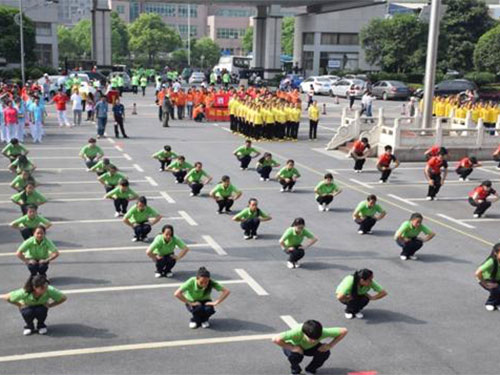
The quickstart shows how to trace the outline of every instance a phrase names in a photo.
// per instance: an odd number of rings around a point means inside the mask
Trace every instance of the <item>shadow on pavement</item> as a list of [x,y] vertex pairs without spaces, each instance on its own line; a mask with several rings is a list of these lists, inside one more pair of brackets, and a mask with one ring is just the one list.
[[423,261],[421,262],[430,263],[441,263],[439,262],[446,263],[468,264],[471,264],[472,262],[457,258],[457,257],[446,256],[442,255],[434,254],[429,254],[425,253],[421,254],[417,253],[417,256]]
[[70,277],[61,276],[63,277],[51,277],[51,285],[56,286],[63,286],[75,284],[93,284],[102,285],[109,284],[112,283],[108,280],[100,279],[95,279],[78,277],[74,277],[68,276]]
[[304,262],[300,264],[301,268],[308,270],[317,270],[332,269],[336,269],[344,271],[353,271],[353,267],[348,267],[336,264],[321,262],[308,262],[306,259]]
[[54,324],[49,326],[49,337],[69,337],[92,338],[97,338],[108,339],[115,338],[118,336],[105,329],[91,327],[83,324]]
[[230,318],[226,319],[219,319],[215,318],[210,320],[211,326],[219,332],[230,332],[247,331],[267,333],[276,331],[275,328],[264,324],[248,321],[237,319]]
[[366,324],[372,325],[388,323],[397,323],[399,322],[409,324],[418,325],[427,324],[427,322],[422,320],[417,319],[405,314],[398,312],[388,310],[376,309],[372,309],[368,307],[367,309],[363,311],[365,314]]

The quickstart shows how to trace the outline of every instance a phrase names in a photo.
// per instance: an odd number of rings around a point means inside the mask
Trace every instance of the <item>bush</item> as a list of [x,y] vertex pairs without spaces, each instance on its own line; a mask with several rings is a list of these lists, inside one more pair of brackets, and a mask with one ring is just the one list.
[[472,72],[465,75],[465,78],[469,80],[473,81],[479,86],[485,85],[488,84],[495,83],[496,79],[496,78],[495,74],[488,72]]

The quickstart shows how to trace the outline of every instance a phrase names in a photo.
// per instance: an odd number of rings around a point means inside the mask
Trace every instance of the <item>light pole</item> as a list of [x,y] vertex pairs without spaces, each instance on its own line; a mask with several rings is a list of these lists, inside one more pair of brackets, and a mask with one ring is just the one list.
[[190,5],[190,4],[188,1],[187,7],[187,11],[188,33],[187,46],[188,50],[187,53],[188,63],[188,67],[192,66],[191,65],[191,49],[190,51],[191,45],[191,34],[190,36],[191,24]]
[[24,51],[24,47],[23,26],[22,4],[22,0],[19,0],[19,16],[20,36],[20,40],[21,68],[22,84],[24,87],[25,83],[25,72]]
[[203,71],[203,65],[205,57],[206,56],[202,55],[200,56],[201,62],[201,68]]

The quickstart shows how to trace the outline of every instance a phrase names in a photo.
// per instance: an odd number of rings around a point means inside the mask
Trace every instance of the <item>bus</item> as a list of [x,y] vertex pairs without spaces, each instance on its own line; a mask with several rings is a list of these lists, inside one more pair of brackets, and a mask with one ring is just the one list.
[[221,56],[217,65],[212,69],[216,74],[220,74],[223,70],[227,70],[231,75],[239,75],[241,70],[249,70],[252,58],[248,57],[240,56]]

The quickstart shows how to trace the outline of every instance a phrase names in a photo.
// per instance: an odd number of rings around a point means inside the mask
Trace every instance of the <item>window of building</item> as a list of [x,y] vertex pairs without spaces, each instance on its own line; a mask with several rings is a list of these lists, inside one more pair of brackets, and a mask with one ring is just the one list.
[[246,29],[226,28],[217,28],[216,31],[216,38],[219,39],[238,39],[244,36]]
[[52,30],[51,23],[45,22],[35,22],[36,35],[41,36],[52,36]]
[[253,9],[249,9],[241,8],[243,9],[227,8],[217,8],[215,12],[215,16],[226,17],[233,17],[246,18],[254,16],[257,12]]
[[155,13],[165,17],[175,17],[177,8],[175,5],[173,5],[162,3],[146,3],[144,6],[144,11],[147,13]]
[[[178,8],[178,16],[181,17],[187,18],[188,16],[188,6],[186,5],[179,5]],[[195,4],[191,4],[190,7],[190,16],[194,18],[195,18],[198,16],[197,9],[197,5]]]
[[304,51],[303,54],[303,68],[307,70],[312,70],[313,68],[313,66],[314,52],[310,51]]
[[123,5],[117,5],[116,8],[117,13],[120,14],[124,14],[125,12],[125,6]]
[[352,33],[342,33],[340,34],[339,35],[339,45],[359,45],[359,39],[358,34]]
[[51,66],[52,64],[52,45],[50,44],[36,44],[35,49],[34,51],[37,57],[38,63],[43,66]]
[[319,74],[327,74],[336,70],[355,70],[359,68],[359,54],[356,52],[320,52],[320,59]]
[[358,34],[354,33],[321,33],[321,44],[324,45],[359,45],[359,39]]
[[336,33],[321,33],[321,45],[334,45],[338,44],[338,34]]
[[[178,24],[177,27],[178,31],[181,36],[181,38],[187,38],[188,29],[188,25],[186,24]],[[197,36],[197,26],[195,26],[191,25],[190,28],[191,29],[190,36],[193,37]]]
[[130,2],[130,21],[132,22],[139,17],[139,3],[135,1],[131,1],[133,2]]
[[313,45],[314,43],[314,33],[308,32],[307,33],[303,33],[303,44],[306,45]]

